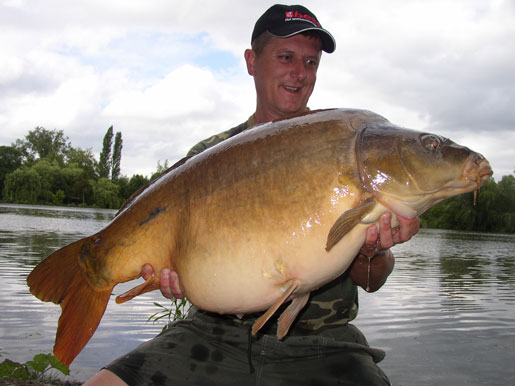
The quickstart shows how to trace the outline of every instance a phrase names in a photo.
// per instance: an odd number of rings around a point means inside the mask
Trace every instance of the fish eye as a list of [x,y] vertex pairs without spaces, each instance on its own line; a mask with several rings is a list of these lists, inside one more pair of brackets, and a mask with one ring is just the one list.
[[440,137],[430,134],[423,134],[420,139],[423,146],[429,150],[431,151],[435,151],[439,149],[442,141]]

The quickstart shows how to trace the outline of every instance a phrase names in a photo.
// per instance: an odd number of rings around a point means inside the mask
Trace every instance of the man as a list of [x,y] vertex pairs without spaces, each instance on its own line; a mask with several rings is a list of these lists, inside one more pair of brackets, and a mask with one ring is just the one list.
[[[373,292],[382,285],[393,268],[393,254],[387,249],[396,243],[406,241],[418,231],[418,220],[400,219],[401,228],[391,230],[389,213],[381,216],[379,234],[375,225],[367,230],[366,242],[351,268],[342,276],[313,293],[308,304],[299,315],[286,338],[279,341],[275,336],[277,319],[269,321],[254,338],[250,333],[250,328],[258,315],[246,315],[240,319],[235,316],[224,316],[194,309],[186,320],[174,322],[165,332],[109,365],[85,385],[144,385],[148,384],[209,385],[323,385],[337,384],[358,385],[389,385],[388,379],[376,365],[384,356],[383,352],[369,347],[363,335],[348,322],[356,317],[358,308],[356,284]],[[265,12],[256,23],[252,36],[252,49],[245,50],[245,58],[249,75],[254,77],[257,99],[255,113],[243,124],[199,143],[188,154],[193,155],[256,124],[304,112],[314,87],[322,50],[330,54],[335,48],[334,39],[320,24],[312,13],[304,7],[275,5]],[[161,290],[166,297],[182,297],[177,274],[164,269],[161,275]],[[153,274],[152,266],[145,266],[142,273],[144,277]]]

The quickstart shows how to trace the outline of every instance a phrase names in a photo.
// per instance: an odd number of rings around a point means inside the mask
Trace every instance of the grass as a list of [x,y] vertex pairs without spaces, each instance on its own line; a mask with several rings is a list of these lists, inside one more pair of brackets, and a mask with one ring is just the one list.
[[36,354],[33,359],[24,363],[19,363],[6,359],[0,363],[0,386],[19,386],[17,385],[29,386],[33,385],[37,386],[41,385],[62,386],[77,386],[82,384],[75,381],[64,381],[57,378],[52,372],[56,370],[65,375],[69,375],[69,371],[68,367],[62,364],[56,357],[51,354]]

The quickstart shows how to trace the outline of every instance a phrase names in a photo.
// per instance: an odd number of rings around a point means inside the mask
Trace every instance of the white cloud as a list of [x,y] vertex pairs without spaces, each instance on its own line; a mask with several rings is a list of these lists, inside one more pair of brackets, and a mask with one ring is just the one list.
[[[122,173],[130,175],[137,173],[150,174],[159,159],[173,161],[181,157],[196,141],[240,123],[251,113],[255,105],[252,80],[246,73],[242,60],[255,20],[272,2],[261,3],[231,0],[213,2],[156,0],[144,1],[87,0],[70,2],[62,0],[35,1],[5,0],[0,3],[1,43],[0,70],[0,144],[9,144],[38,125],[63,130],[75,146],[92,147],[98,154],[104,133],[111,124],[124,135]],[[508,46],[515,38],[515,8],[510,1],[460,0],[451,2],[440,0],[333,2],[327,4],[311,0],[304,2],[337,39],[337,52],[323,57],[317,86],[310,104],[311,108],[356,107],[374,110],[399,125],[441,133],[484,153],[491,161],[498,177],[512,172],[515,165],[514,127],[515,121],[515,54]]]

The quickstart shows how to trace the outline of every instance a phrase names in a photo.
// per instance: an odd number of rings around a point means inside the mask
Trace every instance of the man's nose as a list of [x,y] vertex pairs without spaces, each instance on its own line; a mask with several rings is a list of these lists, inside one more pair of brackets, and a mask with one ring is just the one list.
[[296,80],[304,80],[306,76],[306,71],[305,64],[303,60],[295,60],[292,64],[291,72],[290,73],[292,77]]

